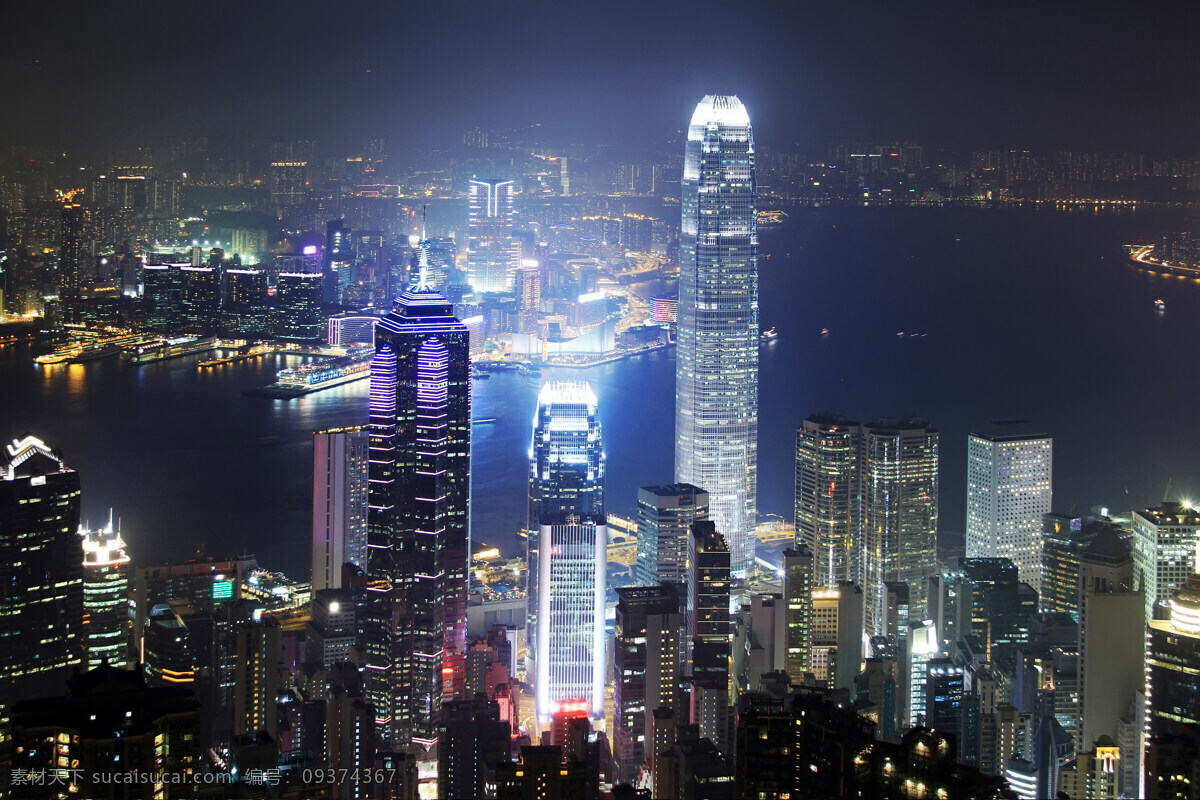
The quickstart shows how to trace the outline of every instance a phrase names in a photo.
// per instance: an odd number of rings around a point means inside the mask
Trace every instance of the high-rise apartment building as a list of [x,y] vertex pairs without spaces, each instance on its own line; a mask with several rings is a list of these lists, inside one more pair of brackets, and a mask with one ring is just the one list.
[[392,311],[378,322],[371,378],[369,431],[368,594],[364,641],[366,649],[366,699],[376,707],[381,738],[388,747],[413,742],[430,744],[437,739],[437,717],[447,684],[452,692],[460,679],[466,640],[467,559],[469,548],[471,393],[468,329],[453,315],[452,305],[433,290],[406,290],[394,303]]
[[1020,421],[992,423],[986,431],[970,433],[968,440],[966,547],[967,558],[1008,558],[1017,566],[1020,580],[1040,592],[1042,569],[1042,534],[1043,516],[1051,511],[1052,491],[1053,440],[1048,434],[1032,432],[1028,423]]
[[129,558],[119,529],[114,529],[111,517],[104,528],[90,529],[81,525],[78,533],[82,540],[83,562],[83,642],[87,668],[92,670],[104,663],[114,667],[123,667],[128,663],[131,627],[129,611]]
[[83,571],[78,535],[80,499],[79,475],[66,465],[62,455],[36,437],[28,435],[5,446],[0,455],[0,587],[0,718],[0,743],[8,739],[10,706],[15,698],[55,695],[82,659]]
[[303,205],[307,192],[309,163],[314,157],[315,144],[311,141],[290,141],[273,143],[270,148],[270,180],[271,202],[283,213]]
[[515,273],[519,265],[519,243],[513,236],[513,193],[515,186],[513,181],[496,179],[482,180],[472,179],[469,184],[468,205],[468,262],[469,283],[476,292],[505,292],[511,289]]
[[695,484],[710,494],[710,515],[729,544],[734,577],[746,576],[753,557],[750,533],[757,521],[758,365],[759,336],[755,161],[754,141],[747,109],[737,97],[708,95],[697,105],[688,129],[682,184],[679,313],[676,372],[676,482]]
[[638,522],[637,559],[633,574],[639,586],[655,586],[661,583],[671,583],[681,587],[686,583],[688,540],[692,523],[708,518],[708,492],[689,484],[671,484],[656,486],[640,487],[638,491]]
[[530,458],[530,526],[537,524],[537,533],[529,536],[530,610],[526,641],[532,641],[537,716],[545,724],[564,703],[585,703],[589,718],[602,719],[605,674],[604,623],[607,529],[604,507],[605,456],[596,396],[587,382],[548,382],[539,394]]
[[861,532],[860,571],[864,602],[864,629],[869,636],[886,635],[884,582],[903,582],[909,585],[909,610],[914,621],[924,619],[927,605],[927,578],[937,563],[939,432],[920,419],[906,419],[898,422],[885,421],[863,425],[861,456]]
[[858,581],[859,494],[859,456],[861,425],[832,414],[818,414],[806,418],[797,430],[795,498],[795,540],[814,553],[814,583],[821,587],[831,587],[845,581]]
[[1158,507],[1135,512],[1132,516],[1134,533],[1132,545],[1136,583],[1144,591],[1145,619],[1167,617],[1167,605],[1173,592],[1184,585],[1196,565],[1196,541],[1200,533],[1200,513],[1173,501],[1165,501]]
[[342,564],[352,563],[365,570],[367,566],[367,546],[369,435],[365,426],[314,432],[313,480],[312,591],[341,587]]
[[621,782],[634,783],[645,759],[653,754],[646,746],[652,740],[652,715],[659,708],[669,708],[676,717],[682,714],[681,694],[680,635],[682,624],[679,593],[673,584],[663,584],[659,586],[617,588],[617,596],[613,665],[614,712],[612,739]]

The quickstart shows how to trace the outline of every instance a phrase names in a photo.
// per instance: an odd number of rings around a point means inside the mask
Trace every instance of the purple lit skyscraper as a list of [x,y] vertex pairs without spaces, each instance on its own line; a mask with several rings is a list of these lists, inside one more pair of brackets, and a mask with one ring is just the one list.
[[462,693],[466,627],[467,559],[469,548],[470,434],[471,398],[469,336],[466,326],[454,317],[450,302],[421,284],[404,292],[377,326],[371,384],[369,429],[368,598],[364,637],[367,699],[376,706],[378,733],[391,748],[411,743],[429,746],[436,739],[441,703]]

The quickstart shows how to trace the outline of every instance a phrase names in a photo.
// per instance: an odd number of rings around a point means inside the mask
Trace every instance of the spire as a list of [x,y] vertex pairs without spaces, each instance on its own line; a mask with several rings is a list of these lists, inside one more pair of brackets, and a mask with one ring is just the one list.
[[420,249],[418,268],[418,279],[415,287],[416,291],[432,291],[433,287],[428,283],[428,273],[429,269],[427,240],[426,231],[426,220],[427,204],[423,204],[422,211],[422,218],[421,237],[419,245]]

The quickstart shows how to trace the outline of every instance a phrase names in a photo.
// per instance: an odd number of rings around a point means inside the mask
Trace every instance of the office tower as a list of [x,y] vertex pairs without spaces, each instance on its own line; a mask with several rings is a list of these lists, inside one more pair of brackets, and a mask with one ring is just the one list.
[[466,604],[469,521],[471,390],[468,331],[454,316],[451,305],[433,290],[410,289],[399,295],[390,313],[378,322],[370,388],[368,552],[368,606],[364,636],[367,668],[366,699],[376,707],[382,744],[395,748],[412,741],[428,745],[437,737],[437,716],[444,693],[443,678],[461,681],[461,661],[466,643]]
[[926,667],[925,707],[924,712],[924,727],[961,735],[961,711],[963,696],[964,668],[946,656],[930,660]]
[[536,261],[532,261],[527,265],[523,265],[517,272],[517,293],[519,298],[521,311],[537,313],[541,310],[541,271]]
[[810,671],[810,655],[813,606],[812,591],[813,560],[811,551],[801,545],[796,548],[783,551],[783,576],[782,580],[783,600],[786,611],[786,636],[785,669],[794,686],[804,682],[805,673]]
[[682,626],[679,593],[673,584],[665,584],[655,587],[617,588],[613,673],[614,703],[613,733],[614,757],[618,764],[618,782],[634,783],[645,759],[654,755],[647,747],[652,738],[651,715],[661,708],[668,708],[676,718],[682,714],[680,660],[680,633]]
[[236,651],[233,688],[233,735],[266,731],[274,738],[277,730],[277,702],[280,686],[280,664],[282,652],[282,632],[279,622],[273,618],[264,616],[260,619],[241,623],[235,629]]
[[352,660],[357,639],[356,610],[356,588],[345,587],[314,590],[310,610],[310,617],[305,630],[305,661],[312,664],[319,664],[329,671],[335,664]]
[[326,241],[323,256],[324,293],[323,302],[336,305],[342,303],[342,293],[351,285],[353,258],[351,232],[344,220],[330,220],[326,227]]
[[860,562],[861,584],[864,596],[864,629],[868,636],[884,634],[884,581],[898,581],[909,585],[910,616],[915,621],[924,619],[927,605],[927,578],[937,565],[939,433],[922,420],[909,418],[898,422],[885,421],[863,425],[861,464],[861,548]]
[[[198,703],[189,687],[148,687],[139,671],[118,669],[107,665],[73,676],[64,682],[68,692],[64,697],[61,684],[52,695],[21,699],[13,709],[13,775],[24,775],[19,784],[13,779],[13,796],[29,800],[64,797],[153,797],[168,800],[194,797],[195,784],[181,778],[199,773],[205,764]],[[129,778],[136,775],[146,782],[134,784]]]
[[0,456],[0,595],[0,698],[0,744],[7,738],[10,707],[15,698],[51,695],[61,690],[62,683],[82,661],[83,571],[78,539],[80,492],[79,475],[65,464],[62,454],[30,434],[5,446]]
[[212,266],[179,266],[180,294],[180,324],[188,333],[208,333],[215,329],[220,301],[220,269]]
[[280,272],[277,277],[273,308],[273,333],[278,338],[293,341],[317,343],[324,332],[326,321],[322,313],[322,290],[323,276],[318,273]]
[[814,554],[815,586],[827,587],[858,579],[857,541],[859,533],[859,456],[861,425],[836,415],[818,414],[806,418],[797,430],[795,497],[795,541],[809,548]]
[[357,345],[369,345],[374,347],[375,326],[380,318],[375,315],[344,313],[329,317],[327,325],[327,343],[331,346],[351,347]]
[[1195,679],[1200,672],[1200,572],[1192,571],[1179,589],[1173,593],[1169,607],[1169,618],[1149,620],[1145,643],[1145,681],[1146,703],[1145,726],[1148,759],[1153,762],[1155,750],[1169,744],[1171,737],[1189,736],[1196,745],[1195,730],[1200,724],[1200,683]]
[[1133,559],[1130,550],[1112,527],[1104,526],[1080,556],[1078,595],[1079,620],[1078,633],[1079,668],[1078,673],[1080,734],[1075,747],[1079,753],[1091,749],[1101,736],[1117,737],[1120,720],[1144,682],[1144,602],[1141,591],[1134,591]]
[[1013,421],[993,423],[986,431],[970,433],[968,440],[966,555],[970,558],[1008,558],[1017,566],[1021,580],[1040,592],[1041,586],[1043,516],[1051,511],[1053,439],[1048,435],[1032,432],[1027,422]]
[[307,191],[309,162],[313,159],[315,147],[313,141],[291,141],[273,143],[270,148],[270,181],[271,201],[281,213],[293,210],[303,204]]
[[737,97],[707,95],[697,106],[688,129],[683,178],[678,340],[676,369],[675,458],[676,481],[701,487],[709,493],[710,514],[729,545],[733,577],[746,577],[753,557],[750,533],[757,521],[758,367],[759,346],[755,160],[753,136],[746,108]]
[[537,627],[540,611],[539,586],[541,581],[539,536],[543,523],[553,523],[574,514],[581,518],[600,519],[604,513],[604,489],[605,461],[595,395],[586,383],[546,383],[540,391],[530,445],[527,559],[527,617],[526,640],[533,645],[526,648],[528,674],[536,674]]
[[342,564],[352,563],[363,569],[367,568],[367,544],[369,433],[365,426],[314,432],[313,481],[312,591],[341,587]]
[[1079,601],[1080,557],[1103,530],[1113,527],[1121,540],[1132,539],[1132,532],[1112,526],[1106,518],[1076,517],[1055,513],[1048,513],[1043,516],[1042,586],[1039,594],[1040,610],[1045,613],[1061,612],[1070,614],[1078,621]]
[[1169,599],[1174,591],[1185,584],[1195,565],[1195,544],[1200,532],[1200,513],[1173,501],[1165,501],[1157,508],[1147,508],[1132,515],[1134,534],[1132,541],[1135,575],[1135,579],[1144,592],[1144,613],[1146,619],[1167,617]]
[[443,708],[443,720],[440,727],[438,751],[438,796],[445,798],[486,798],[495,785],[497,766],[510,762],[510,727],[508,722],[501,719],[499,704],[483,695],[476,695],[470,700],[446,703]]
[[268,330],[268,297],[267,276],[263,270],[248,268],[229,268],[224,271],[224,288],[222,308],[223,328],[230,333],[248,338],[266,337]]
[[468,207],[468,268],[470,285],[477,292],[507,292],[511,288],[514,275],[519,263],[519,244],[513,235],[513,181],[496,179],[482,180],[472,179],[469,184]]
[[[941,646],[952,647],[959,641],[966,641],[978,653],[983,653],[990,663],[1007,662],[1019,647],[1029,642],[1032,622],[1037,613],[1036,596],[1028,586],[1018,582],[1019,572],[1010,560],[1002,558],[959,559],[957,570],[946,570],[943,574],[950,592],[955,595],[954,640]],[[942,635],[942,643],[948,642],[948,636]]]
[[158,332],[171,332],[178,326],[180,321],[180,292],[181,282],[179,265],[156,264],[145,266],[142,271],[143,287],[142,299],[145,324],[148,329]]
[[[363,699],[362,677],[353,665],[343,664],[331,671],[326,694],[325,737],[325,763],[335,777],[332,783],[330,796],[338,800],[365,800],[373,796],[378,785],[352,779],[356,775],[361,776],[365,771],[377,768],[376,757],[377,733],[373,707]],[[411,790],[413,798],[417,794],[409,776],[402,772],[394,783],[399,787]],[[395,796],[406,797],[402,790]]]
[[129,559],[119,529],[114,530],[111,515],[106,527],[91,530],[81,525],[78,533],[82,537],[83,560],[83,642],[87,669],[93,669],[105,663],[115,667],[124,667],[128,661],[130,642],[129,593]]
[[730,589],[731,553],[723,536],[718,532],[714,521],[702,520],[693,524],[689,544],[688,562],[690,571],[687,583],[687,625],[690,674],[695,682],[707,686],[727,687],[730,677],[731,640],[730,617]]
[[637,560],[634,569],[635,583],[642,586],[655,586],[661,583],[672,583],[681,588],[686,582],[687,572],[686,562],[689,533],[693,522],[708,518],[708,492],[689,484],[671,484],[658,486],[640,487],[638,491],[638,523]]

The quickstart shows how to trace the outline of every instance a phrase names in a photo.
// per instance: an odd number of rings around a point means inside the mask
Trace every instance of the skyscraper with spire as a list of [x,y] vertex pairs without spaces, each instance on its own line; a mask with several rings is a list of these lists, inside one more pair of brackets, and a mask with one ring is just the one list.
[[737,97],[708,95],[697,105],[688,130],[682,185],[682,212],[676,382],[676,482],[693,484],[709,493],[710,517],[728,542],[734,576],[745,576],[753,556],[749,538],[757,516],[758,348],[759,342],[755,163],[754,140],[747,110]]
[[440,704],[461,692],[466,633],[467,561],[469,546],[471,387],[468,331],[445,298],[420,281],[394,301],[393,310],[377,324],[371,380],[369,421],[368,600],[364,635],[367,698],[376,708],[378,734],[392,748],[409,743],[430,746],[436,739]]

